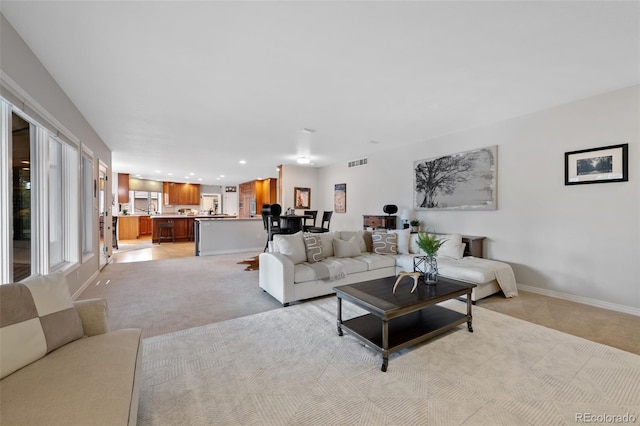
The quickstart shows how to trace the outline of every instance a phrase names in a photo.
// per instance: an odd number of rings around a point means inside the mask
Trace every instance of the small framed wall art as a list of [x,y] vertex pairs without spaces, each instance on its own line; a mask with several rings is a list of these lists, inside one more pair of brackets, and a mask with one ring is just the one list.
[[604,183],[628,181],[628,144],[615,145],[569,152],[565,152],[565,185],[571,185],[597,183]]
[[335,184],[334,191],[334,211],[337,213],[346,213],[346,182],[341,184]]
[[294,187],[294,209],[310,209],[310,188]]

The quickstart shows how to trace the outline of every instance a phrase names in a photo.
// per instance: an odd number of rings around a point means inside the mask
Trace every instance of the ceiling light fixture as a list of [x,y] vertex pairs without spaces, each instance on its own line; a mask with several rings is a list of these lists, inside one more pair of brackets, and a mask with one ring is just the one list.
[[308,157],[298,157],[297,159],[297,163],[300,164],[309,164],[310,162],[310,158]]

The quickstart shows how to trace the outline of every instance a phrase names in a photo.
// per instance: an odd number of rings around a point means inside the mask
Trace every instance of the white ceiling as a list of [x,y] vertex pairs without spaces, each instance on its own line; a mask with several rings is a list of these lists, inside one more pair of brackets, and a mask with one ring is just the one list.
[[[294,163],[299,148],[308,145],[313,165],[317,167],[367,156],[371,152],[389,149],[516,116],[640,83],[640,7],[637,1],[458,2],[352,1],[299,2],[145,1],[123,2],[72,1],[2,1],[0,9],[113,152],[113,170],[179,182],[201,178],[204,184],[234,184],[256,178],[276,176],[276,165]],[[303,127],[316,130],[309,136],[300,131]]]

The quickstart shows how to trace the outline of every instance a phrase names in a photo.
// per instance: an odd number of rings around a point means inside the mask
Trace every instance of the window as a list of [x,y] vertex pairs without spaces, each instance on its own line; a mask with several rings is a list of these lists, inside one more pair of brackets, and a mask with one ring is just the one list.
[[50,129],[37,123],[0,98],[0,137],[2,141],[0,161],[0,241],[0,277],[3,282],[18,282],[36,274],[45,274],[70,264],[77,263],[80,255],[80,185],[79,174],[81,165],[78,152],[78,146],[58,130],[55,136]]
[[93,161],[85,153],[82,157],[82,206],[81,210],[82,220],[82,254],[85,255],[93,254],[94,227],[93,223],[94,215],[94,201],[97,189],[93,173]]
[[47,183],[49,187],[48,214],[49,256],[49,269],[56,269],[64,263],[72,263],[77,261],[78,211],[78,154],[75,148],[49,135],[48,166],[48,178]]
[[64,229],[63,222],[63,200],[62,159],[62,144],[51,137],[49,139],[49,176],[48,180],[49,188],[49,214],[48,218],[49,226],[49,266],[54,268],[62,263],[64,258],[63,253],[63,233]]

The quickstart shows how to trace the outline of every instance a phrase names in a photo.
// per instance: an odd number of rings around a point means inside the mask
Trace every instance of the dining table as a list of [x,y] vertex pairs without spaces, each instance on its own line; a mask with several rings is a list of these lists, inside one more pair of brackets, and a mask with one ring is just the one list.
[[285,215],[279,215],[280,220],[279,222],[281,228],[288,228],[290,233],[295,233],[303,230],[304,219],[308,218],[309,219],[313,219],[313,216],[309,215],[303,215],[289,214]]

